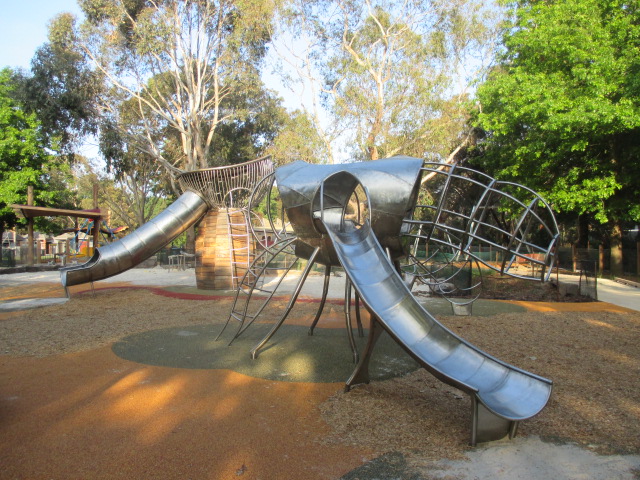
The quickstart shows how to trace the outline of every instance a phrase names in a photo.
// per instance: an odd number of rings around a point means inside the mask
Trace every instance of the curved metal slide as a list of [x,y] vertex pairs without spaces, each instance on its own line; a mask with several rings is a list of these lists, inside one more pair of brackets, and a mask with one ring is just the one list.
[[549,400],[553,382],[498,360],[462,339],[439,323],[412,295],[383,250],[368,223],[358,229],[347,222],[330,222],[326,217],[324,223],[339,259],[345,271],[372,314],[372,326],[367,349],[347,386],[368,381],[368,359],[381,329],[375,326],[377,322],[421,365],[441,380],[469,394],[472,399],[473,418],[471,444],[515,435],[518,422],[529,418],[540,412]]
[[97,248],[91,259],[83,264],[61,269],[61,282],[64,287],[105,279],[129,269],[145,260],[171,241],[200,219],[208,209],[208,205],[200,195],[191,191],[187,191],[162,212],[127,236],[113,243]]

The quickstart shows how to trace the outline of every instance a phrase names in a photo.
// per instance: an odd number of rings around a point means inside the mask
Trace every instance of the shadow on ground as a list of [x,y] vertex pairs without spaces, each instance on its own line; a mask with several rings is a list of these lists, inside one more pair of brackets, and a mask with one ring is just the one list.
[[[228,338],[214,341],[220,330],[220,325],[205,324],[186,327],[169,328],[143,332],[129,336],[114,344],[111,350],[121,358],[147,365],[194,369],[228,369],[251,377],[282,381],[323,383],[342,382],[347,380],[354,368],[352,357],[345,330],[337,328],[317,328],[312,336],[307,335],[308,327],[292,325],[283,325],[254,361],[249,352],[268,331],[270,325],[255,325],[228,347]],[[418,365],[386,333],[377,344],[370,365],[371,380],[382,380],[402,375],[417,369]],[[363,351],[367,333],[365,329],[365,338],[356,338],[359,350]]]

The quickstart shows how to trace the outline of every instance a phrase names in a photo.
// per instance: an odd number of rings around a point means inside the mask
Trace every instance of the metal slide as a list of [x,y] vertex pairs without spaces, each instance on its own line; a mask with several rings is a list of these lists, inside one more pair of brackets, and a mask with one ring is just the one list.
[[412,295],[381,247],[368,222],[357,229],[352,223],[341,220],[330,221],[329,215],[323,221],[342,266],[359,294],[372,314],[372,323],[369,344],[356,370],[347,385],[368,381],[368,359],[381,329],[375,326],[377,322],[413,357],[425,368],[441,380],[469,394],[472,399],[473,418],[471,444],[515,435],[518,422],[529,418],[540,412],[549,400],[552,388],[552,381],[522,370],[498,360],[465,341],[439,323]]
[[61,282],[65,288],[75,285],[104,279],[120,273],[131,268],[145,260],[174,239],[201,218],[208,211],[208,206],[202,196],[191,191],[187,191],[162,212],[127,236],[113,243],[97,248],[91,259],[83,264],[61,269]]

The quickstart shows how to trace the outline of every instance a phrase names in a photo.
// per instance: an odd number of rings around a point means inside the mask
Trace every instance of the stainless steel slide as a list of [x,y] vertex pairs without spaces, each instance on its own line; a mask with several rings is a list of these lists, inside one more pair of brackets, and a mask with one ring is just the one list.
[[515,435],[518,422],[538,414],[549,400],[552,388],[552,381],[522,370],[498,360],[465,341],[439,323],[414,297],[394,268],[367,222],[358,230],[347,222],[331,222],[327,216],[324,223],[342,266],[371,312],[373,317],[371,337],[376,320],[413,357],[425,368],[441,380],[471,395],[473,406],[472,444]]
[[151,220],[120,240],[96,249],[92,258],[84,264],[61,269],[61,282],[64,287],[105,279],[131,268],[145,260],[171,241],[200,219],[208,209],[207,203],[200,195],[188,190],[166,209]]

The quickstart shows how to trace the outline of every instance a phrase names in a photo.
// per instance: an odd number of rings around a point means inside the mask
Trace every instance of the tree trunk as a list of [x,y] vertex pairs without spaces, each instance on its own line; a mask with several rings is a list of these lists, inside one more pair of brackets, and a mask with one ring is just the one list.
[[623,263],[622,240],[622,229],[619,220],[614,220],[610,236],[610,247],[611,251],[610,256],[610,270],[613,275],[622,275],[623,271]]
[[637,249],[636,247],[637,254],[636,259],[637,257],[636,274],[636,275],[640,276],[640,232],[638,235],[638,239],[636,243]]
[[589,226],[589,216],[585,214],[580,214],[578,218],[578,237],[576,241],[576,246],[580,249],[584,249],[588,248]]
[[600,243],[598,251],[598,272],[600,276],[604,270],[605,261],[604,250],[604,244]]
[[[28,243],[27,254],[27,265],[32,266],[34,263],[34,221],[32,217],[27,220]],[[34,197],[33,186],[28,186],[27,201],[27,205],[34,205]]]
[[0,222],[0,264],[1,266],[4,260],[3,255],[3,242],[5,229],[4,226],[4,222]]

